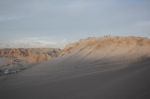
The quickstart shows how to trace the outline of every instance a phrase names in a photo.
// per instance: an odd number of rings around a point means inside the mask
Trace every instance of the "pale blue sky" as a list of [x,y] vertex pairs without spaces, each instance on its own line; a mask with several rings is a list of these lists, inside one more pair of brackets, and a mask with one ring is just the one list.
[[[114,35],[125,35],[146,36],[150,36],[150,0],[0,0],[0,47],[4,47],[9,47],[10,42],[14,44],[21,42],[27,42],[31,41],[37,44],[40,42],[41,44],[45,43],[49,44],[45,46],[49,46],[59,44],[56,46],[61,46],[61,44],[65,43],[69,41],[73,41],[81,38],[85,38],[91,36],[101,36],[109,34]],[[6,44],[4,45],[2,46],[2,44]],[[47,43],[50,42],[50,44]]]

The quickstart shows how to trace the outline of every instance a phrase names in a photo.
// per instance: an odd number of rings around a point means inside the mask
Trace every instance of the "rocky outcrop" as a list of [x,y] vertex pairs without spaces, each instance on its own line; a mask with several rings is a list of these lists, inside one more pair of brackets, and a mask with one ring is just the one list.
[[37,63],[38,63],[50,60],[57,57],[57,55],[58,57],[61,50],[60,49],[46,48],[14,48],[8,49],[10,48],[6,48],[4,49],[0,49],[0,76],[3,75],[13,74],[21,71],[35,65]]
[[12,58],[10,57],[22,59],[32,63],[35,63],[50,60],[48,59],[54,58],[58,56],[60,52],[60,49],[46,48],[16,48],[8,49],[10,48],[6,48],[4,49],[0,49],[0,57],[7,57]]

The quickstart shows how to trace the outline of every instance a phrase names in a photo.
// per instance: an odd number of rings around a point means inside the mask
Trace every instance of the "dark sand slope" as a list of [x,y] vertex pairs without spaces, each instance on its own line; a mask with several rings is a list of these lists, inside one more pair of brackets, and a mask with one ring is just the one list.
[[[136,42],[136,38],[132,38],[133,40],[131,45],[128,40],[131,38],[126,38],[126,41],[120,45],[115,41],[113,44],[107,44],[107,46],[102,46],[98,49],[97,43],[90,45],[85,44],[86,40],[83,45],[81,41],[77,46],[70,46],[63,51],[65,55],[52,61],[45,63],[40,64],[37,66],[14,75],[11,75],[7,77],[0,78],[0,98],[3,99],[150,99],[150,63],[149,52],[150,50],[149,45],[150,43],[144,43],[140,44],[140,45]],[[92,40],[92,44],[93,42],[93,38],[87,41]],[[110,38],[106,38],[106,42]],[[82,49],[80,45],[80,44],[82,44]],[[125,42],[128,41],[128,44]],[[135,43],[137,44],[132,44]]]

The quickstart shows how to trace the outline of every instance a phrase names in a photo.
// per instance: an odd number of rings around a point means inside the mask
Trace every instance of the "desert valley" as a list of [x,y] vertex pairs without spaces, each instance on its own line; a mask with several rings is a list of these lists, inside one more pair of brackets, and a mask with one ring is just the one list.
[[150,0],[0,0],[0,99],[150,99],[150,20]]
[[62,49],[54,49],[50,48],[44,49],[1,49],[0,52],[1,59],[0,60],[0,97],[3,99],[150,99],[150,77],[149,79],[150,72],[150,39],[145,37],[125,36],[106,36],[104,37],[92,37],[80,40],[76,42],[66,45],[66,47]]

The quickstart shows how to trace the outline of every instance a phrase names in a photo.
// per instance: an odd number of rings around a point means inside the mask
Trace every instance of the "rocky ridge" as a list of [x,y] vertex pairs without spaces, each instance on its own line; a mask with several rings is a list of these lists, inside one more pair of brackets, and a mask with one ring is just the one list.
[[48,48],[10,48],[12,49],[8,48],[4,48],[6,49],[0,49],[0,75],[10,74],[15,73],[28,68],[35,65],[35,64],[50,60],[59,56],[61,50],[60,49]]

